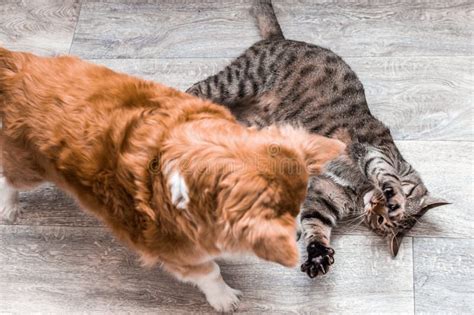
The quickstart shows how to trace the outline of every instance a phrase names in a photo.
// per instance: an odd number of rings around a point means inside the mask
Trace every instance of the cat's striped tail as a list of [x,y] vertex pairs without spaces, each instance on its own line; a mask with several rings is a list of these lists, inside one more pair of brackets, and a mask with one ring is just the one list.
[[285,39],[275,14],[271,1],[272,0],[254,0],[253,6],[251,10],[251,14],[256,18],[258,26],[261,36],[265,39]]

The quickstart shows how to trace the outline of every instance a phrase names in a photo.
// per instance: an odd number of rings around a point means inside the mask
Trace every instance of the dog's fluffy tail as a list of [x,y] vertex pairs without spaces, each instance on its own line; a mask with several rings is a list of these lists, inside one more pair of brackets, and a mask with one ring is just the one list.
[[251,10],[251,14],[256,18],[257,22],[261,35],[265,39],[284,39],[284,36],[275,14],[271,1],[272,0],[254,0],[253,6]]

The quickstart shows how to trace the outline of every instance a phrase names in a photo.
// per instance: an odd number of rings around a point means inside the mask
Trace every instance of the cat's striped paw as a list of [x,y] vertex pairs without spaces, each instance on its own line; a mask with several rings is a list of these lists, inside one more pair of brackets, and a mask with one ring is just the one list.
[[404,194],[402,188],[395,185],[390,184],[386,183],[382,185],[382,189],[383,195],[385,199],[385,203],[387,208],[388,215],[392,220],[396,221],[400,220],[403,215],[405,211],[405,207],[406,199]]
[[310,278],[314,278],[319,274],[326,274],[329,270],[330,265],[334,264],[334,256],[335,252],[332,248],[324,246],[317,242],[314,242],[309,244],[307,248],[308,256],[307,261],[301,265],[301,271],[306,273]]

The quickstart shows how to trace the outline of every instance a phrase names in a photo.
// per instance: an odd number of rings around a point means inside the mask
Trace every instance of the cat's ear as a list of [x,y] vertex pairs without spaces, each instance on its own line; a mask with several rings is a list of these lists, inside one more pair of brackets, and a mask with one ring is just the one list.
[[436,197],[434,197],[430,195],[425,195],[420,202],[420,205],[421,207],[424,211],[425,212],[430,209],[441,206],[449,204],[452,204],[446,200],[442,198]]
[[[413,216],[417,219],[421,218],[427,211],[433,208],[438,207],[444,205],[450,204],[451,203],[442,198],[438,198],[427,194],[420,201],[420,210]],[[406,233],[416,224],[417,220],[411,220],[409,225],[404,230],[399,232],[395,235],[391,236],[389,240],[389,247],[392,257],[396,257],[398,253],[399,248]]]
[[405,235],[405,233],[400,232],[402,233],[397,233],[397,234],[390,237],[389,242],[389,247],[392,257],[396,257],[398,253],[400,246]]

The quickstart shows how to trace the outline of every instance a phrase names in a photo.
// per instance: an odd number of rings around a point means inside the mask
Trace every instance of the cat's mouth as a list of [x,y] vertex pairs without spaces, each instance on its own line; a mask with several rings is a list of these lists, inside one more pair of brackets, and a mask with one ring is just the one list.
[[415,223],[417,219],[412,216],[407,216],[403,214],[399,216],[390,218],[383,199],[372,194],[370,198],[364,197],[364,202],[365,220],[370,229],[380,236],[387,238],[390,252],[393,257],[397,256],[402,240],[406,233]]
[[370,212],[366,212],[365,219],[368,225],[373,231],[379,235],[384,236],[392,235],[398,231],[398,223],[391,220],[386,216],[381,215],[377,213],[372,212],[368,211]]
[[384,236],[394,235],[394,234],[398,233],[399,228],[399,224],[402,220],[403,215],[395,217],[389,217],[387,208],[386,207],[383,198],[379,195],[372,193],[368,193],[364,198],[364,203],[365,219],[366,223],[373,231],[379,235]]

